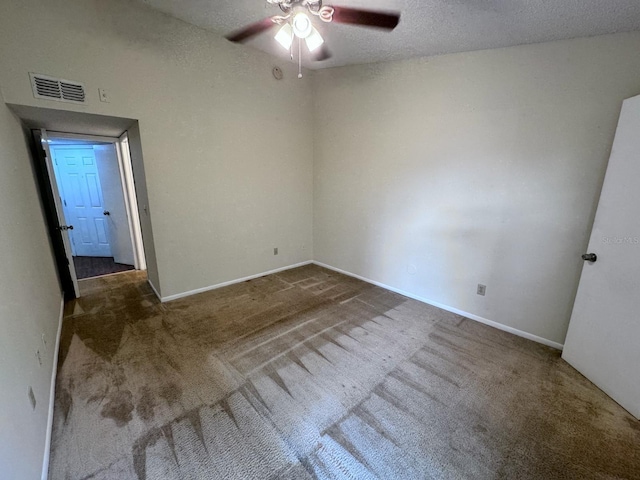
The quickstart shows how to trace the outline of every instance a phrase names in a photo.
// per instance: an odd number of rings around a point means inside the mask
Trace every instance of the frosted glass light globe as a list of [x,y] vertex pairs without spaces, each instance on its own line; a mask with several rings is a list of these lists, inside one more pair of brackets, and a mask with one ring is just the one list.
[[311,22],[309,18],[306,14],[301,12],[295,15],[292,22],[294,34],[298,37],[304,39],[310,35],[312,30],[312,26]]

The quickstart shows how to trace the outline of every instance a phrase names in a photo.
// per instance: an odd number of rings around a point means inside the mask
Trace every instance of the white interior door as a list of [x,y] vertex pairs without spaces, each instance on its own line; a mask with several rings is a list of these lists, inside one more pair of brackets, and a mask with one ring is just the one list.
[[65,252],[69,266],[70,275],[73,283],[74,291],[76,297],[80,297],[80,293],[77,278],[73,261],[73,255],[70,236],[69,235],[68,224],[65,217],[62,200],[56,180],[55,171],[53,166],[52,155],[49,146],[47,132],[43,129],[41,133],[42,146],[45,153],[45,160],[50,183],[55,203],[58,220],[58,224],[62,235]]
[[640,167],[640,95],[624,101],[589,244],[589,252],[597,255],[596,262],[585,262],[563,352],[563,358],[636,417],[640,418]]
[[109,234],[109,227],[106,217],[100,178],[93,148],[92,146],[85,147],[61,145],[57,146],[51,145],[51,151],[59,190],[62,200],[64,212],[67,222],[74,227],[70,232],[73,254],[77,256],[111,257],[112,253]]
[[115,262],[120,264],[135,265],[134,254],[129,222],[123,189],[123,183],[119,165],[119,161],[114,143],[105,145],[97,145],[93,147],[99,174],[106,216],[105,217],[109,229],[111,250]]

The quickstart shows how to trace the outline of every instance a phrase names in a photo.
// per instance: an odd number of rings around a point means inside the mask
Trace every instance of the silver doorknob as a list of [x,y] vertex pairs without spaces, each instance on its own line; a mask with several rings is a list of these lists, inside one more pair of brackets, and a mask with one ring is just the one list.
[[103,215],[108,216],[110,216],[110,212],[106,210],[104,210],[103,213]]
[[593,262],[592,263],[597,261],[597,255],[594,253],[588,253],[582,255],[582,259],[589,262]]

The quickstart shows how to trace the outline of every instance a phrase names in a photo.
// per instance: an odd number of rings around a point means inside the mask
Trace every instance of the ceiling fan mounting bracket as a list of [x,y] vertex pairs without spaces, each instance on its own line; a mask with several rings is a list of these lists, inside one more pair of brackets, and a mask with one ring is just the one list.
[[326,22],[330,21],[333,14],[333,9],[330,7],[323,7],[322,0],[266,0],[268,4],[277,5],[286,14],[289,16],[297,6],[307,9],[310,13],[319,17]]

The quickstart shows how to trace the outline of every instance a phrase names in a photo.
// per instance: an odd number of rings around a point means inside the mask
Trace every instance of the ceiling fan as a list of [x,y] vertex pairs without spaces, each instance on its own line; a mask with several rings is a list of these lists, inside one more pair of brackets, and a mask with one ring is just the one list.
[[300,63],[300,43],[304,40],[308,50],[314,54],[314,60],[321,61],[330,58],[330,52],[324,45],[324,40],[317,29],[312,25],[312,18],[316,17],[323,22],[328,23],[332,22],[384,29],[390,31],[398,25],[401,14],[393,12],[382,12],[335,6],[323,5],[321,0],[266,0],[269,4],[276,5],[280,8],[282,14],[271,16],[240,29],[226,36],[229,41],[237,43],[242,43],[276,25],[280,27],[274,39],[287,50],[291,50],[295,38],[298,38],[298,54]]

